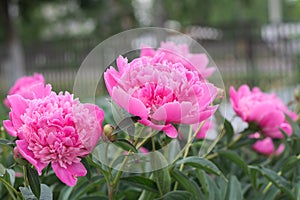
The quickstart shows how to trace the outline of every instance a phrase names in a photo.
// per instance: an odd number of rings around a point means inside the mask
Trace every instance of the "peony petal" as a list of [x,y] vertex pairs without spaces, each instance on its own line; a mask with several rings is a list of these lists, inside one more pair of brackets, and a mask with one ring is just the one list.
[[15,128],[10,120],[4,120],[3,123],[3,125],[9,134],[14,137],[17,137],[17,132]]
[[20,118],[20,116],[24,114],[26,110],[27,106],[28,108],[27,102],[23,97],[17,94],[15,95],[9,95],[7,98],[11,107],[10,117],[12,122],[13,126],[17,129],[22,126],[23,122]]
[[166,135],[171,138],[176,138],[178,135],[178,133],[176,129],[173,125],[169,124],[167,125],[163,128],[163,131],[165,131]]
[[120,55],[117,59],[116,61],[118,69],[121,74],[125,71],[125,67],[126,68],[128,63],[128,59],[126,58],[124,58]]
[[139,99],[129,96],[125,91],[118,87],[115,87],[112,92],[112,97],[118,105],[126,110],[133,115],[138,116],[142,118],[147,118],[148,116],[148,111],[145,106]]
[[293,132],[293,130],[290,124],[286,122],[285,122],[281,124],[280,127],[281,129],[285,131],[288,136],[291,136]]
[[140,57],[146,56],[149,57],[154,57],[155,53],[155,50],[153,48],[149,47],[142,47],[140,54]]
[[159,125],[155,124],[147,119],[144,118],[144,119],[139,120],[140,123],[146,126],[148,126],[156,130],[161,131],[165,131],[166,135],[167,135],[172,138],[176,138],[178,134],[178,133],[175,127],[171,124],[163,125]]
[[168,123],[170,122],[179,123],[181,122],[181,115],[182,117],[181,107],[179,102],[172,102],[170,103],[164,104],[164,105],[160,107],[153,113],[152,118],[156,120]]
[[53,170],[58,178],[64,183],[69,186],[75,186],[77,181],[77,176],[85,176],[87,172],[82,163],[74,163],[68,166],[66,167],[68,168],[62,168],[57,162],[53,162],[52,165]]
[[208,105],[209,106],[212,103],[216,96],[218,92],[216,87],[212,84],[208,83],[204,83],[200,85],[202,94],[198,100],[198,107],[199,111],[206,109]]
[[115,86],[117,86],[120,78],[120,76],[119,72],[117,72],[112,66],[104,72],[104,79],[106,86],[107,89],[110,95],[112,95],[112,91]]
[[38,172],[39,176],[40,175],[42,174],[42,170],[49,164],[42,163],[35,159],[33,154],[32,151],[28,150],[28,143],[26,141],[22,140],[17,140],[16,142],[19,153],[30,163],[35,167]]
[[102,123],[104,119],[104,111],[97,106],[93,104],[87,104],[89,103],[85,104],[84,103],[84,108],[85,108],[89,110],[89,117],[91,117],[95,123],[95,126],[87,131],[82,131],[78,132],[80,139],[83,144],[88,151],[91,152],[96,145],[99,139],[102,132]]
[[254,143],[254,146],[253,144],[252,148],[259,153],[266,155],[272,155],[274,151],[274,146],[273,142],[271,138],[268,137],[262,140],[260,140]]

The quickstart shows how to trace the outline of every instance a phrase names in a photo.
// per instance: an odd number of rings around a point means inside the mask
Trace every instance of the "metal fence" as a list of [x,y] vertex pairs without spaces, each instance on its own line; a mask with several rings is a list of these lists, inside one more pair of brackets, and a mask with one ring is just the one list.
[[[222,75],[226,88],[231,85],[237,86],[246,83],[252,86],[259,86],[266,90],[279,89],[284,86],[289,87],[294,87],[299,82],[300,54],[300,45],[299,38],[295,37],[291,38],[279,35],[276,39],[270,40],[263,38],[263,28],[259,27],[248,27],[228,28],[218,28],[222,36],[214,40],[201,40],[199,41],[204,47],[216,63]],[[40,72],[45,76],[47,82],[52,83],[55,90],[72,90],[73,85],[77,70],[81,63],[89,52],[100,42],[95,39],[74,39],[70,40],[41,42],[24,45],[27,71],[30,74],[35,71]],[[110,54],[109,49],[106,53]],[[112,44],[117,46],[121,44]],[[107,55],[98,55],[102,57]]]

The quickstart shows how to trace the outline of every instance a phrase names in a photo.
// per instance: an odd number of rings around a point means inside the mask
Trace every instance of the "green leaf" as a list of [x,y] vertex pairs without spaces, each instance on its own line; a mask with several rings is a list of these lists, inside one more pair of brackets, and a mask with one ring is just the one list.
[[174,199],[179,200],[188,200],[192,199],[192,194],[190,192],[184,191],[180,191],[180,190],[178,191],[173,191],[169,192],[160,198],[156,199],[157,200],[176,200]]
[[40,200],[52,200],[53,198],[52,191],[47,185],[43,184],[41,184],[41,193]]
[[60,200],[71,199],[69,198],[72,191],[74,187],[64,187],[61,191],[59,195],[58,200]]
[[293,195],[291,192],[290,185],[289,183],[284,177],[280,176],[274,171],[273,170],[262,167],[256,166],[250,166],[248,167],[258,171],[264,176],[278,188],[292,199],[293,199]]
[[249,174],[251,182],[253,187],[256,188],[257,186],[257,170],[250,168],[249,170]]
[[101,200],[99,199],[103,200],[107,200],[109,198],[107,196],[103,195],[94,195],[92,196],[88,196],[80,198],[79,200]]
[[151,192],[147,190],[143,190],[143,191],[140,196],[138,200],[152,200],[159,194],[157,193]]
[[8,140],[2,139],[0,139],[0,145],[2,145],[12,147],[14,146],[14,143]]
[[226,133],[227,142],[228,144],[231,140],[234,134],[234,130],[231,123],[226,119],[224,121],[224,126]]
[[239,200],[243,199],[243,196],[240,182],[237,179],[234,175],[232,175],[229,180],[229,182],[226,193],[226,198],[224,199],[229,200]]
[[235,152],[230,150],[225,150],[227,151],[219,151],[219,155],[222,157],[224,157],[233,162],[240,167],[241,167],[242,170],[247,174],[248,174],[248,167],[245,161]]
[[288,122],[289,122],[292,127],[293,131],[293,135],[298,136],[296,137],[300,138],[300,129],[298,125],[289,115],[285,114],[285,117]]
[[148,178],[141,176],[130,176],[126,177],[123,177],[119,180],[121,181],[136,187],[150,191],[156,193],[158,193],[158,190],[156,182]]
[[281,192],[280,191],[277,187],[271,187],[266,194],[262,195],[264,196],[263,199],[264,200],[275,200],[277,195]]
[[203,169],[205,171],[209,173],[212,173],[220,176],[221,175],[222,175],[221,171],[218,168],[214,163],[206,159],[201,158],[196,156],[192,156],[178,161],[177,162],[176,164],[180,165],[183,164],[194,167],[199,169]]
[[0,176],[3,177],[6,172],[6,168],[0,163]]
[[289,157],[284,161],[284,162],[281,168],[282,168],[282,171],[283,173],[294,168],[298,164],[300,160],[296,157],[298,156],[293,155]]
[[184,174],[180,171],[174,168],[175,169],[171,170],[171,174],[172,178],[174,178],[179,184],[180,185],[187,191],[188,191],[194,195],[196,199],[201,199],[200,196],[202,193],[199,187],[194,181],[190,179]]
[[136,116],[131,116],[133,117],[128,117],[119,122],[119,123],[116,127],[114,131],[112,132],[112,136],[113,135],[123,130],[125,130],[131,133],[134,133],[134,125],[137,121],[141,119],[140,117]]
[[118,139],[114,142],[112,143],[126,151],[131,151],[137,153],[137,148],[136,150],[135,146],[132,145],[128,140],[124,139]]
[[169,173],[168,168],[164,168],[157,170],[153,172],[153,178],[155,181],[157,185],[161,195],[169,192],[171,187],[171,178]]
[[202,170],[199,170],[198,168],[197,173],[198,171],[197,176],[198,178],[200,183],[201,183],[202,190],[203,190],[205,195],[205,199],[210,200],[221,200],[221,195],[220,188],[218,188],[215,182],[217,181],[213,180],[211,176],[210,176]]
[[32,191],[34,195],[38,198],[40,197],[41,191],[41,186],[38,174],[36,170],[28,166],[26,168],[26,172],[29,184]]
[[29,187],[19,187],[20,190],[22,195],[23,196],[25,200],[37,200],[37,198],[33,193]]

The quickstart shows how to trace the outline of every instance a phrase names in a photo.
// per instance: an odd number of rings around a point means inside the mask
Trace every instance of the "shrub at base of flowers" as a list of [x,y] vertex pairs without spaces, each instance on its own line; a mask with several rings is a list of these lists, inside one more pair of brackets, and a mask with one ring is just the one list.
[[[247,199],[297,199],[300,194],[300,130],[297,122],[299,110],[293,112],[275,95],[262,92],[259,88],[250,89],[248,85],[243,85],[236,90],[233,86],[229,90],[231,105],[237,116],[249,125],[244,130],[237,132],[234,125],[217,110],[218,105],[214,105],[219,89],[206,79],[216,70],[208,67],[208,60],[205,54],[191,54],[187,45],[178,45],[169,42],[162,43],[160,49],[142,48],[140,57],[129,61],[121,55],[117,60],[117,69],[109,66],[104,75],[105,84],[112,100],[127,117],[114,124],[112,120],[112,106],[102,102],[100,108],[96,105],[82,103],[67,92],[57,94],[51,90],[51,85],[46,85],[42,75],[37,74],[19,79],[11,90],[4,104],[10,109],[9,118],[4,121],[1,130],[0,199],[141,199],[214,199],[218,200]],[[125,170],[139,166],[145,157],[170,144],[177,139],[184,144],[175,158],[161,168],[137,173]],[[112,159],[113,164],[102,162],[98,154],[104,155],[104,159],[111,159],[108,155],[117,155],[121,156]],[[198,155],[207,141],[211,144],[205,153]],[[220,134],[212,138],[208,137],[211,130],[219,130]],[[150,160],[150,166],[156,162],[167,162],[158,156],[156,160]],[[292,103],[297,110],[300,104],[297,96]],[[108,153],[110,145],[117,146],[118,150]],[[104,144],[105,148],[99,151],[98,146]],[[130,156],[138,158],[131,163]]]

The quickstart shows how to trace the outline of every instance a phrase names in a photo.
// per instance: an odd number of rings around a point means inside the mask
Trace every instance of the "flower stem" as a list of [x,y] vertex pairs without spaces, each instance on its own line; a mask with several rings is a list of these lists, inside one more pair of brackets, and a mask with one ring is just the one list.
[[[267,186],[264,188],[263,193],[264,194],[266,194],[271,187],[272,186],[272,182],[269,182]],[[282,171],[280,171],[276,174],[280,176],[282,175]]]
[[23,166],[24,182],[24,186],[26,187],[30,186],[29,185],[27,174],[26,166]]
[[[113,181],[112,184],[112,192],[114,193],[120,179],[123,172],[123,169],[127,162],[128,162],[129,156],[129,154],[133,151],[129,150],[128,152],[128,156],[125,157],[118,172],[117,172],[116,176]],[[135,148],[139,149],[148,139],[150,137],[145,138],[138,146],[137,145],[140,137],[141,137],[142,134],[144,129],[144,125],[139,132],[133,143],[133,145],[138,147]],[[146,138],[147,140],[145,140]]]
[[[202,121],[197,129],[194,133],[193,135],[192,132],[192,127],[191,125],[189,131],[188,136],[187,143],[182,150],[184,151],[183,159],[187,157],[189,152],[189,150],[191,146],[192,142],[196,136],[203,126],[205,122],[206,121]],[[184,169],[184,165],[183,162],[180,166],[179,171],[182,171]],[[174,186],[174,191],[177,190],[178,184],[177,180]],[[181,151],[178,155],[179,155],[183,152]],[[175,159],[175,160],[176,161],[178,158]]]

